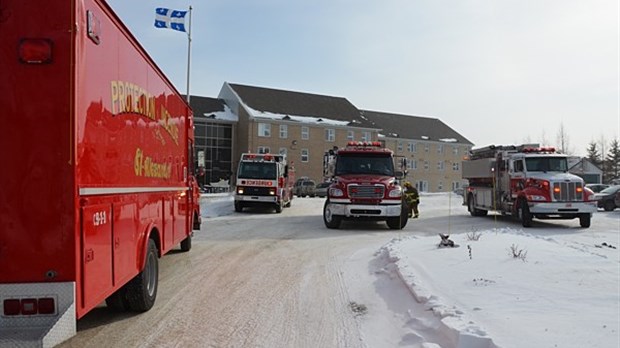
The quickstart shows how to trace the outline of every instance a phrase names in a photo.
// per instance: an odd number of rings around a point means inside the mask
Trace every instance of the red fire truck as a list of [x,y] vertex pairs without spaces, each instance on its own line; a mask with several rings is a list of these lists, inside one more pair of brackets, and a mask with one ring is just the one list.
[[158,259],[178,244],[184,252],[191,248],[192,229],[200,227],[198,195],[193,177],[193,116],[188,105],[107,4],[99,0],[40,1],[1,0],[0,7],[0,121],[2,125],[0,187],[0,346],[53,346],[75,334],[77,320],[104,301],[116,310],[146,311],[154,305],[158,287]]
[[494,145],[472,150],[469,158],[463,162],[462,176],[469,181],[468,189],[464,194],[464,203],[472,216],[485,216],[490,211],[499,211],[500,213],[514,216],[521,221],[524,227],[531,227],[533,218],[544,219],[579,219],[581,227],[590,227],[592,213],[596,211],[596,202],[590,201],[590,191],[584,188],[584,183],[581,178],[568,172],[567,156],[556,152],[553,147],[541,147],[537,144],[525,144],[523,145]]
[[281,213],[284,207],[290,207],[293,197],[293,186],[295,179],[293,166],[287,164],[285,155],[247,153],[242,153],[238,167],[236,181],[236,192],[234,200],[235,211],[240,212],[246,207],[252,206],[269,205],[275,208],[276,213]]
[[329,189],[323,212],[323,217],[326,227],[332,229],[339,228],[343,219],[358,220],[385,220],[390,229],[400,229],[404,228],[408,220],[406,204],[403,200],[403,190],[398,182],[394,162],[393,151],[383,147],[382,142],[349,142],[345,148],[328,151],[324,157],[324,171],[327,180],[334,181]]

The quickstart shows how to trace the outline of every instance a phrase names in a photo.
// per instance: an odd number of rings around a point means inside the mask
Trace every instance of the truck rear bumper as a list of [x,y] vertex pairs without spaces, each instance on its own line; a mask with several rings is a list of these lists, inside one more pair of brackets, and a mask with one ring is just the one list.
[[401,215],[401,204],[381,205],[370,205],[352,204],[330,203],[328,207],[334,216],[335,215],[349,217],[375,217],[379,218],[384,217],[396,217]]
[[246,202],[251,202],[270,203],[274,203],[274,204],[278,202],[278,197],[276,196],[261,196],[239,195],[235,195],[235,201]]
[[574,214],[593,213],[597,210],[596,206],[596,202],[565,202],[543,203],[534,203],[530,202],[529,205],[530,213],[535,214],[555,215],[568,214]]

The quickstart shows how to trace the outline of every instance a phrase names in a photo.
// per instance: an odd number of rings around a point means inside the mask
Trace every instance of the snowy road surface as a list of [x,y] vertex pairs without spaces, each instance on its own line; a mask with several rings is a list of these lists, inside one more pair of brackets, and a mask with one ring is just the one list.
[[[510,342],[510,335],[497,336],[492,332],[484,332],[484,312],[497,316],[490,307],[474,308],[480,314],[460,333],[448,325],[451,319],[468,319],[465,306],[453,307],[447,289],[432,290],[433,265],[419,261],[407,246],[417,240],[415,253],[430,252],[424,245],[437,237],[437,233],[449,233],[460,238],[471,232],[502,229],[513,230],[533,242],[546,242],[539,234],[557,235],[558,244],[569,243],[571,250],[586,249],[612,268],[602,269],[610,279],[602,294],[612,316],[602,329],[608,338],[596,340],[598,347],[618,347],[618,337],[618,294],[618,250],[594,248],[596,241],[606,240],[608,244],[617,246],[620,227],[620,211],[595,213],[591,229],[579,229],[577,220],[569,221],[538,222],[524,234],[519,223],[503,218],[471,218],[460,204],[460,197],[452,195],[429,195],[422,198],[421,219],[410,221],[403,231],[389,230],[384,223],[344,224],[341,230],[327,230],[321,218],[323,198],[296,198],[291,207],[280,214],[258,209],[234,214],[231,200],[225,197],[205,205],[203,229],[195,234],[192,250],[188,253],[174,252],[160,259],[160,285],[156,304],[151,311],[140,314],[116,313],[109,311],[103,304],[78,322],[78,334],[61,347],[392,347],[443,348],[522,347],[519,342]],[[477,289],[494,289],[488,285],[500,281],[480,277]],[[552,338],[540,341],[542,347],[554,342],[552,332]],[[403,264],[404,260],[414,263],[421,269]],[[423,288],[431,294],[415,293]],[[531,253],[528,257],[533,261],[538,257]],[[481,241],[491,240],[483,235]],[[581,293],[575,293],[578,302]],[[437,277],[444,282],[446,277]]]

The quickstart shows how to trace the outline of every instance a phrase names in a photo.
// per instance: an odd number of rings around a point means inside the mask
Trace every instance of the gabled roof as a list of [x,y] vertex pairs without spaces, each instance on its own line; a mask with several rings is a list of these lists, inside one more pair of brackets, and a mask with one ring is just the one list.
[[222,99],[198,96],[191,95],[190,100],[190,105],[193,111],[195,119],[198,121],[208,121],[212,120],[225,121],[238,121],[238,116],[234,114]]
[[386,137],[428,141],[439,141],[473,145],[473,143],[437,118],[433,118],[398,114],[365,110],[361,110],[361,115],[378,128],[384,129],[381,133]]
[[328,120],[345,121],[347,125],[353,127],[376,128],[373,124],[360,117],[360,111],[350,102],[346,98],[298,92],[228,83],[229,85],[239,97],[244,104],[253,109],[262,112],[282,115],[312,117]]

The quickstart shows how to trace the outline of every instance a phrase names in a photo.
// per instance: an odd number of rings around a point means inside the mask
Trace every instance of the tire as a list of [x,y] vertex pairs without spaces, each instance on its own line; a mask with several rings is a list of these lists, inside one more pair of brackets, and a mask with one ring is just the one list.
[[519,217],[522,223],[522,226],[528,228],[532,226],[532,220],[533,218],[529,210],[529,206],[527,205],[527,201],[523,200],[521,200],[521,202],[519,206]]
[[144,269],[126,285],[126,297],[130,310],[138,312],[145,312],[152,308],[155,302],[158,288],[158,272],[159,268],[158,263],[158,249],[153,239],[149,239]]
[[616,208],[615,203],[611,200],[607,200],[609,201],[605,201],[604,206],[604,210],[607,211],[612,211]]
[[328,210],[328,205],[330,204],[329,200],[326,200],[323,210],[323,218],[325,226],[330,229],[338,229],[340,226],[342,221],[342,217],[341,216],[333,215],[329,209]]
[[234,208],[236,212],[242,212],[243,208],[243,206],[241,202],[235,201],[234,204]]
[[200,219],[198,213],[194,213],[193,224],[192,230],[197,230],[199,231],[201,227],[201,224]]
[[403,229],[406,225],[408,221],[408,214],[407,207],[406,203],[403,202],[401,212],[401,216],[397,217],[389,218],[385,221],[390,229],[399,230]]
[[468,195],[468,212],[469,210],[471,216],[477,217],[486,216],[488,213],[488,211],[475,208],[474,203],[473,194]]
[[275,212],[279,214],[280,213],[281,213],[283,209],[283,204],[281,200],[280,202],[275,204]]
[[580,226],[583,228],[589,228],[591,224],[591,215],[589,214],[582,214],[579,216]]
[[130,310],[130,307],[126,297],[126,293],[125,286],[123,286],[105,300],[107,307],[114,311],[119,312],[124,312]]
[[180,246],[181,251],[186,252],[190,251],[192,246],[192,233],[185,238],[185,239],[181,241]]

